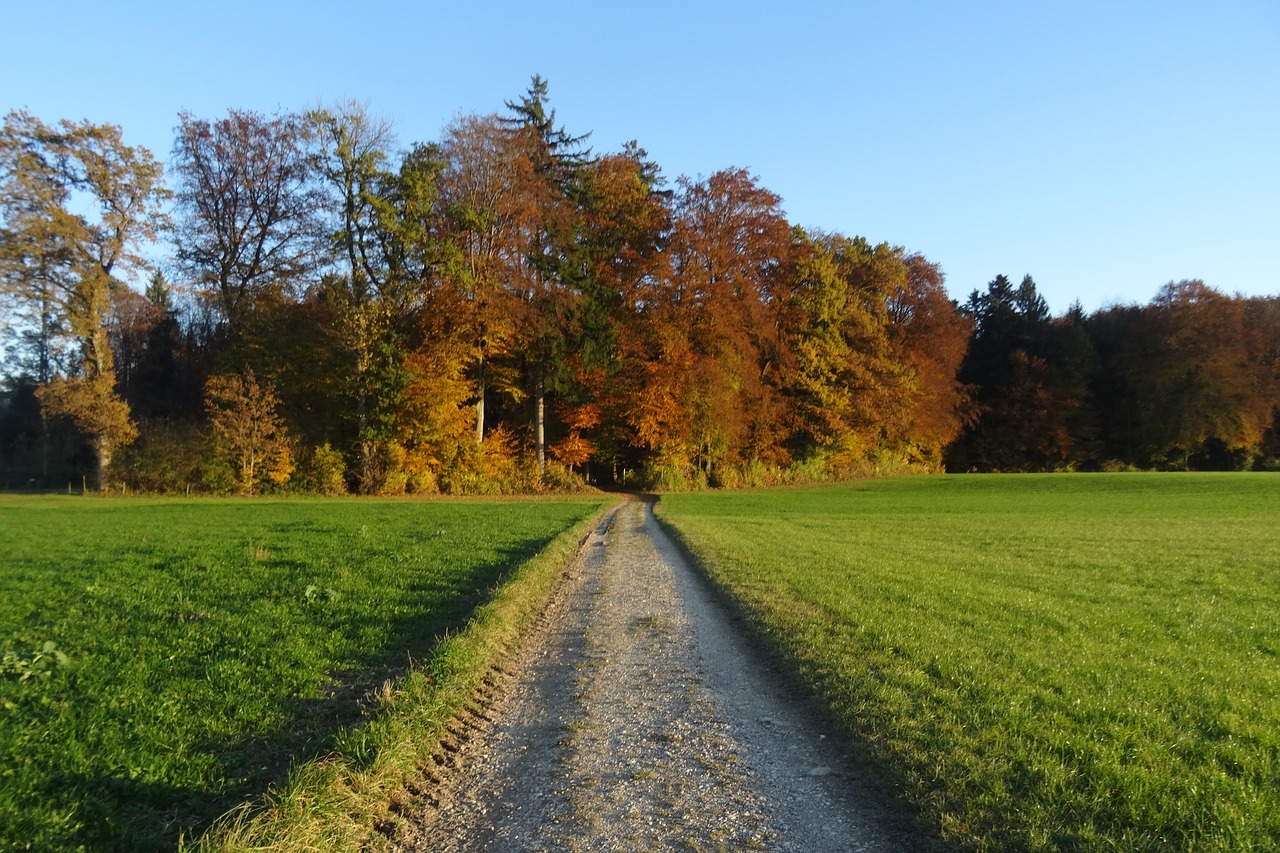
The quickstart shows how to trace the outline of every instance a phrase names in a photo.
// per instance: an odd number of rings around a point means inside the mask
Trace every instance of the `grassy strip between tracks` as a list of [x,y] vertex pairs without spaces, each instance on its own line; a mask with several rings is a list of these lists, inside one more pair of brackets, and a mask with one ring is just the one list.
[[785,657],[897,792],[948,847],[976,850],[1275,850],[1280,843],[1280,475],[1123,475],[959,476],[898,479],[799,491],[665,496],[657,508],[713,577]]
[[[174,500],[0,497],[0,849],[150,850],[197,844],[208,849],[354,849],[381,844],[397,829],[392,809],[456,703],[535,615],[604,501],[596,499],[516,501]],[[246,800],[200,840],[192,840],[227,810]]]

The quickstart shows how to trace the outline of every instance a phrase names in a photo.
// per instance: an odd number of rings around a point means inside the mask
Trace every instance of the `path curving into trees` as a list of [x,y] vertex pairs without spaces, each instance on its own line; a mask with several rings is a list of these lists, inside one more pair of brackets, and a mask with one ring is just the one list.
[[726,849],[898,851],[910,846],[897,839],[889,814],[865,785],[856,764],[813,721],[739,637],[726,613],[659,527],[648,504],[632,499],[615,510],[585,545],[539,631],[487,707],[474,709],[440,752],[429,775],[428,805],[415,817],[404,851]]

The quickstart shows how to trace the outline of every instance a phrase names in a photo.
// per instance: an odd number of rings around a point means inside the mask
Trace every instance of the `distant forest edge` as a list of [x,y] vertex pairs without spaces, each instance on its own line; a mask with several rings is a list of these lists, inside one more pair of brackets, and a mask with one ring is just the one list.
[[535,76],[528,91],[496,114],[459,116],[432,142],[400,146],[389,123],[355,102],[272,116],[234,109],[216,120],[180,114],[168,177],[148,150],[124,144],[119,127],[64,121],[52,126],[21,110],[7,115],[0,138],[0,320],[5,366],[0,397],[0,488],[59,487],[68,482],[149,491],[365,493],[535,491],[614,482],[670,489],[822,480],[899,470],[1034,471],[1145,468],[1277,469],[1280,461],[1280,296],[1244,298],[1190,280],[1166,285],[1150,303],[1052,315],[1029,275],[1017,285],[1000,275],[960,305],[947,296],[941,269],[916,251],[791,225],[777,197],[742,168],[668,182],[638,144],[600,154],[556,122],[544,80]]

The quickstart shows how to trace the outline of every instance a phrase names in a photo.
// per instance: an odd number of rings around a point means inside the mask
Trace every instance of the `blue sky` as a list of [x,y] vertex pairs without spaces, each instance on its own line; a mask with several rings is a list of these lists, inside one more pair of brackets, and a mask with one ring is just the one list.
[[1113,302],[1146,302],[1167,281],[1197,277],[1226,292],[1280,295],[1280,0],[1053,2],[830,2],[462,3],[212,2],[200,4],[68,2],[6,3],[0,35],[0,109],[27,108],[46,121],[71,118],[121,124],[127,140],[167,158],[179,109],[213,119],[232,107],[271,111],[354,97],[395,122],[402,143],[431,141],[457,113],[495,111],[524,92],[534,72],[547,77],[559,121],[603,152],[636,138],[672,178],[742,166],[781,197],[791,222],[908,247],[940,263],[958,300],[1002,272],[1015,280],[1030,272],[1057,314],[1078,298],[1088,311]]

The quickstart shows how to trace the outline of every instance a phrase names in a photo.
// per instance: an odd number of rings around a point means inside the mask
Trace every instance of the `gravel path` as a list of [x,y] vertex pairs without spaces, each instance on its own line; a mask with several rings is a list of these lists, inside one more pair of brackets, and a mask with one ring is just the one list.
[[588,540],[535,639],[440,753],[438,768],[428,772],[428,806],[416,817],[405,851],[623,851],[658,850],[898,851],[882,815],[843,756],[787,697],[736,634],[727,617],[654,520],[648,504],[628,500]]

